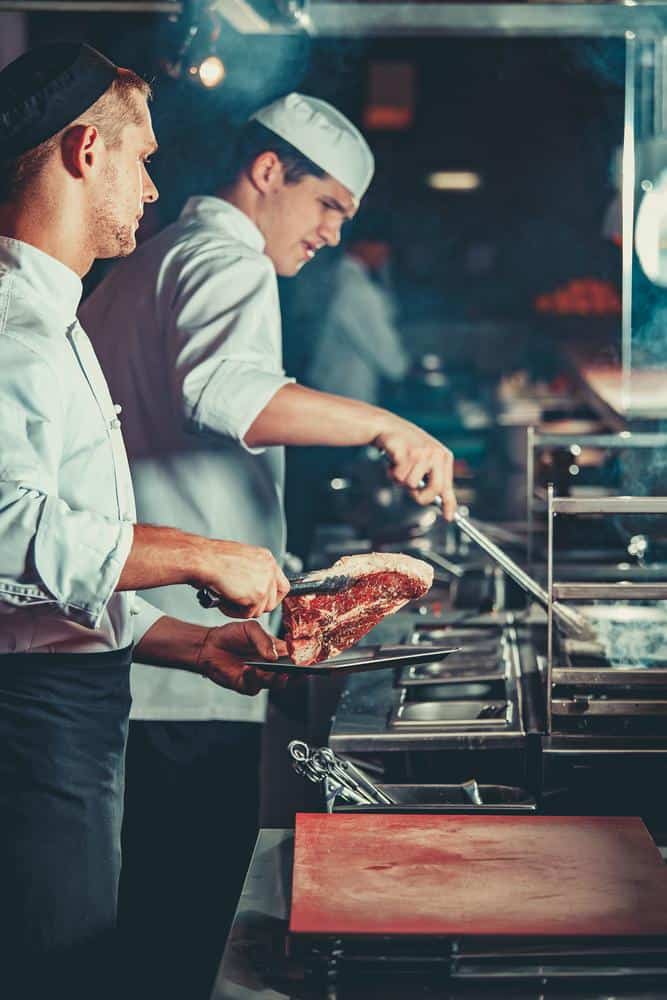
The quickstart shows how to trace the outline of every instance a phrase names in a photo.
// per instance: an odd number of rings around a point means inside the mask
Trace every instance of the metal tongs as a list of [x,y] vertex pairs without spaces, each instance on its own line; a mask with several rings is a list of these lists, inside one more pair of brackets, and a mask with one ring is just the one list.
[[[460,530],[464,533],[498,563],[502,568],[522,589],[531,594],[545,607],[549,606],[549,596],[546,590],[526,572],[461,512],[457,511],[453,517]],[[578,612],[557,601],[551,602],[554,617],[565,634],[574,638],[591,641],[597,638],[597,634],[591,622]],[[442,498],[437,496],[434,502],[442,508]]]
[[331,813],[338,796],[347,802],[358,805],[391,805],[395,802],[374,784],[362,771],[350,762],[339,757],[329,747],[313,748],[302,740],[293,740],[287,745],[295,772],[315,783],[323,783],[327,812]]

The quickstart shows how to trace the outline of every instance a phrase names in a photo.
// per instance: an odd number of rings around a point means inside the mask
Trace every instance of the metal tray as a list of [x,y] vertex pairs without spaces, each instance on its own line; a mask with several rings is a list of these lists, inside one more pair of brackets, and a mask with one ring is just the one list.
[[478,682],[504,679],[507,667],[500,657],[495,663],[491,664],[472,658],[470,663],[463,664],[459,661],[451,663],[445,660],[429,662],[419,665],[407,666],[402,670],[399,685],[406,687],[431,685],[437,683]]
[[296,664],[285,658],[274,661],[254,660],[244,660],[246,664],[268,671],[292,674],[315,675],[326,675],[362,672],[424,662],[435,658],[440,659],[452,653],[459,651],[459,647],[453,648],[437,647],[419,647],[407,645],[371,645],[363,647],[354,647],[341,653],[337,657],[314,664],[304,666]]
[[482,801],[482,805],[474,805],[465,794],[462,786],[457,784],[445,785],[381,784],[377,786],[387,793],[393,800],[392,805],[356,805],[337,800],[334,806],[334,812],[364,812],[413,813],[426,812],[449,813],[534,813],[536,809],[535,799],[525,790],[517,787],[486,784],[479,784],[478,788]]
[[[445,702],[440,701],[424,702],[402,702],[389,722],[392,728],[407,729],[477,729],[504,728],[510,720],[511,704],[508,700],[500,700]],[[487,716],[483,713],[489,710],[499,713]]]
[[453,702],[477,700],[494,701],[505,699],[505,683],[503,678],[496,680],[479,682],[473,681],[434,683],[422,685],[411,685],[405,688],[405,703],[429,701]]

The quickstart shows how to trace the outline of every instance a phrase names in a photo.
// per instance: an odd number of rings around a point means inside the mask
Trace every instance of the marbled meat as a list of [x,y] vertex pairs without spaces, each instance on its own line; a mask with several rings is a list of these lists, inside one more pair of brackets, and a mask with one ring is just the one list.
[[[309,665],[334,657],[357,642],[384,617],[397,611],[409,601],[421,596],[429,590],[433,580],[433,568],[425,562],[402,554],[388,553],[372,553],[343,557],[328,569],[319,571],[322,579],[344,576],[346,585],[332,593],[318,592],[287,596],[283,602],[284,622],[289,655],[293,662],[300,665]],[[314,579],[318,574],[308,574]]]

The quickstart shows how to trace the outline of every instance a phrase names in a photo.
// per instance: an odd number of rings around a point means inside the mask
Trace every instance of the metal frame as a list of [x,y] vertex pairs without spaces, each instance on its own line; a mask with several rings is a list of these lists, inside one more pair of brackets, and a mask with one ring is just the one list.
[[[553,731],[553,688],[556,672],[560,683],[566,683],[564,669],[555,667],[553,652],[554,626],[554,603],[556,599],[615,600],[667,600],[667,580],[663,583],[571,583],[554,581],[554,523],[556,515],[605,514],[648,514],[667,515],[667,497],[602,497],[587,499],[555,498],[553,484],[549,484],[547,490],[548,539],[547,564],[547,591],[548,595],[547,618],[546,725],[547,736],[551,736]],[[596,714],[624,714],[623,708],[614,713],[612,706],[608,705],[605,711]],[[663,684],[667,684],[667,671],[662,671]],[[603,673],[590,668],[586,674],[599,674]],[[625,715],[640,714],[627,709]],[[561,703],[559,715],[565,714]],[[574,708],[570,714],[576,715],[578,711]],[[587,678],[579,674],[580,681]],[[631,703],[626,700],[626,707]]]
[[561,2],[520,4],[446,3],[319,2],[314,0],[309,10],[315,31],[319,35],[356,36],[485,35],[624,37],[628,31],[664,36],[667,26],[667,6],[663,3],[583,3]]
[[[533,568],[533,536],[535,521],[535,455],[538,450],[561,447],[582,449],[587,447],[611,451],[618,451],[626,449],[657,448],[667,448],[667,432],[633,432],[626,430],[615,433],[583,434],[579,435],[567,434],[542,433],[533,426],[528,426],[527,431],[526,507],[527,527],[527,557],[529,569]],[[559,498],[558,502],[562,504],[566,498]],[[563,510],[564,513],[574,512]]]
[[[488,3],[434,2],[419,3],[353,2],[330,2],[314,0],[310,9],[310,18],[317,34],[331,36],[462,35],[498,36],[624,37],[628,31],[663,37],[667,32],[667,4],[651,0],[599,2],[591,3],[553,1],[545,3]],[[149,13],[177,15],[184,9],[181,0],[50,0],[0,0],[0,12],[24,12]],[[284,24],[282,30],[287,33],[292,29]]]

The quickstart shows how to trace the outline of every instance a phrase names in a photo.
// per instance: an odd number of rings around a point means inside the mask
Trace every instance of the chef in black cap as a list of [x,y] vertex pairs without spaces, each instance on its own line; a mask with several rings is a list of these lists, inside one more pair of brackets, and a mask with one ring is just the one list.
[[135,523],[134,501],[118,415],[87,336],[76,320],[83,276],[96,258],[130,254],[144,206],[158,197],[145,165],[156,145],[148,109],[148,84],[84,44],[58,43],[32,50],[0,73],[0,583],[0,932],[4,979],[20,970],[22,980],[7,990],[7,996],[48,995],[103,996],[116,966],[108,961],[113,942],[120,857],[124,749],[129,708],[129,665],[132,658],[197,672],[240,693],[254,694],[275,676],[244,665],[244,653],[274,660],[282,648],[253,621],[206,629],[170,618],[136,597],[133,590],[177,583],[209,586],[221,592],[237,617],[254,617],[275,607],[289,587],[269,551]]

